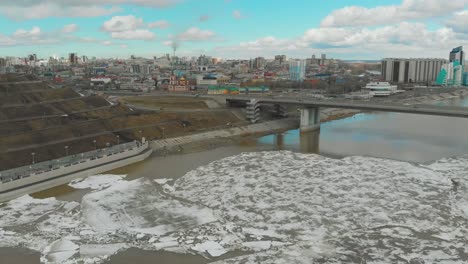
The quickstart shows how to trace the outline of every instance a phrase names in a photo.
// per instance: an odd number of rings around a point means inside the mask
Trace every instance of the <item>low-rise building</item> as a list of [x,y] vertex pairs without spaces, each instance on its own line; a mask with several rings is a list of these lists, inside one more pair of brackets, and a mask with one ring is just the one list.
[[164,90],[171,92],[186,92],[191,90],[190,82],[183,77],[179,78],[175,76],[171,76],[168,80],[163,80],[161,87]]

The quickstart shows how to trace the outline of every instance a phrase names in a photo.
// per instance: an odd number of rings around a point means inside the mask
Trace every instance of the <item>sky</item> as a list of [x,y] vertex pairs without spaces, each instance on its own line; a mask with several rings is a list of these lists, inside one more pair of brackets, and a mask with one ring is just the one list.
[[468,0],[266,0],[0,0],[0,57],[11,56],[24,56],[35,53],[41,58],[52,56],[66,57],[68,53],[73,52],[91,57],[127,58],[131,55],[147,57],[159,56],[172,52],[173,47],[177,47],[176,54],[180,56],[198,56],[202,54],[227,59],[246,59],[261,56],[268,58],[281,54],[294,58],[309,58],[314,54],[318,56],[323,53],[332,58],[349,60],[380,59],[385,57],[446,58],[452,48],[464,45],[468,50]]

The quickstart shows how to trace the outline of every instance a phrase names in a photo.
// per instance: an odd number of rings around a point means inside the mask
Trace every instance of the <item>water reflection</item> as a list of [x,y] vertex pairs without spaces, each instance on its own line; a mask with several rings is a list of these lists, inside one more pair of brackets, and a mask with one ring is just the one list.
[[283,150],[284,148],[284,134],[279,134],[275,135],[275,144],[277,148],[277,150]]
[[261,145],[266,145],[270,146],[275,150],[289,150],[298,151],[304,153],[319,153],[320,134],[320,130],[316,131],[305,132],[301,132],[298,130],[292,130],[285,133],[276,134],[263,137],[259,139],[258,143]]
[[319,153],[320,132],[320,130],[315,131],[298,133],[300,134],[300,151],[303,153]]
[[[463,118],[408,114],[374,112],[376,113],[361,113],[349,118],[323,123],[320,132],[306,133],[302,135],[298,130],[292,130],[282,134],[263,137],[258,140],[259,145],[275,150],[288,150],[306,153],[314,153],[334,157],[359,156],[370,156],[421,163],[428,163],[442,158],[468,154],[468,124],[467,119]],[[451,100],[435,102],[435,104],[455,106],[468,106],[468,98],[459,98]]]

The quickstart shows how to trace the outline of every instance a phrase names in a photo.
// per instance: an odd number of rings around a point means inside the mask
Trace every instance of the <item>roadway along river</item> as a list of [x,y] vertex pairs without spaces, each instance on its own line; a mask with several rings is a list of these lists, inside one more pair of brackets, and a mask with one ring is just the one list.
[[[238,144],[195,152],[185,149],[178,155],[151,158],[145,162],[114,171],[109,175],[90,178],[35,195],[46,200],[27,197],[20,198],[0,206],[0,259],[11,263],[21,255],[21,263],[62,262],[81,260],[87,263],[155,263],[157,259],[164,263],[310,263],[312,259],[323,263],[366,262],[383,263],[407,262],[416,263],[460,263],[468,261],[466,249],[468,233],[468,149],[468,119],[385,113],[364,114],[323,124],[320,133],[303,134],[293,131],[251,140],[247,139]],[[468,107],[468,99],[458,99],[443,103]],[[35,250],[40,253],[17,248],[20,246]]]

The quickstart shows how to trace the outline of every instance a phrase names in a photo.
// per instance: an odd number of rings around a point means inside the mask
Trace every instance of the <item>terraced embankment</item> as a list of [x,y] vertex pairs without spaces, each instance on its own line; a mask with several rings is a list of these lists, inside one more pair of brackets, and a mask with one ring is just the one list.
[[[192,109],[203,107],[203,102],[182,102],[187,107],[187,111],[174,110],[168,109],[162,112],[149,109],[135,109],[119,103],[112,104],[102,97],[98,96],[90,96],[84,97],[69,88],[54,89],[42,82],[14,82],[10,76],[7,82],[0,83],[0,130],[0,170],[22,166],[41,161],[57,159],[67,154],[71,155],[92,150],[145,137],[149,140],[165,137],[177,137],[224,126],[228,123],[235,124],[244,122],[228,110],[210,111],[206,105],[199,112]],[[164,99],[158,98],[158,102],[164,104],[173,104],[173,100],[164,103]]]

